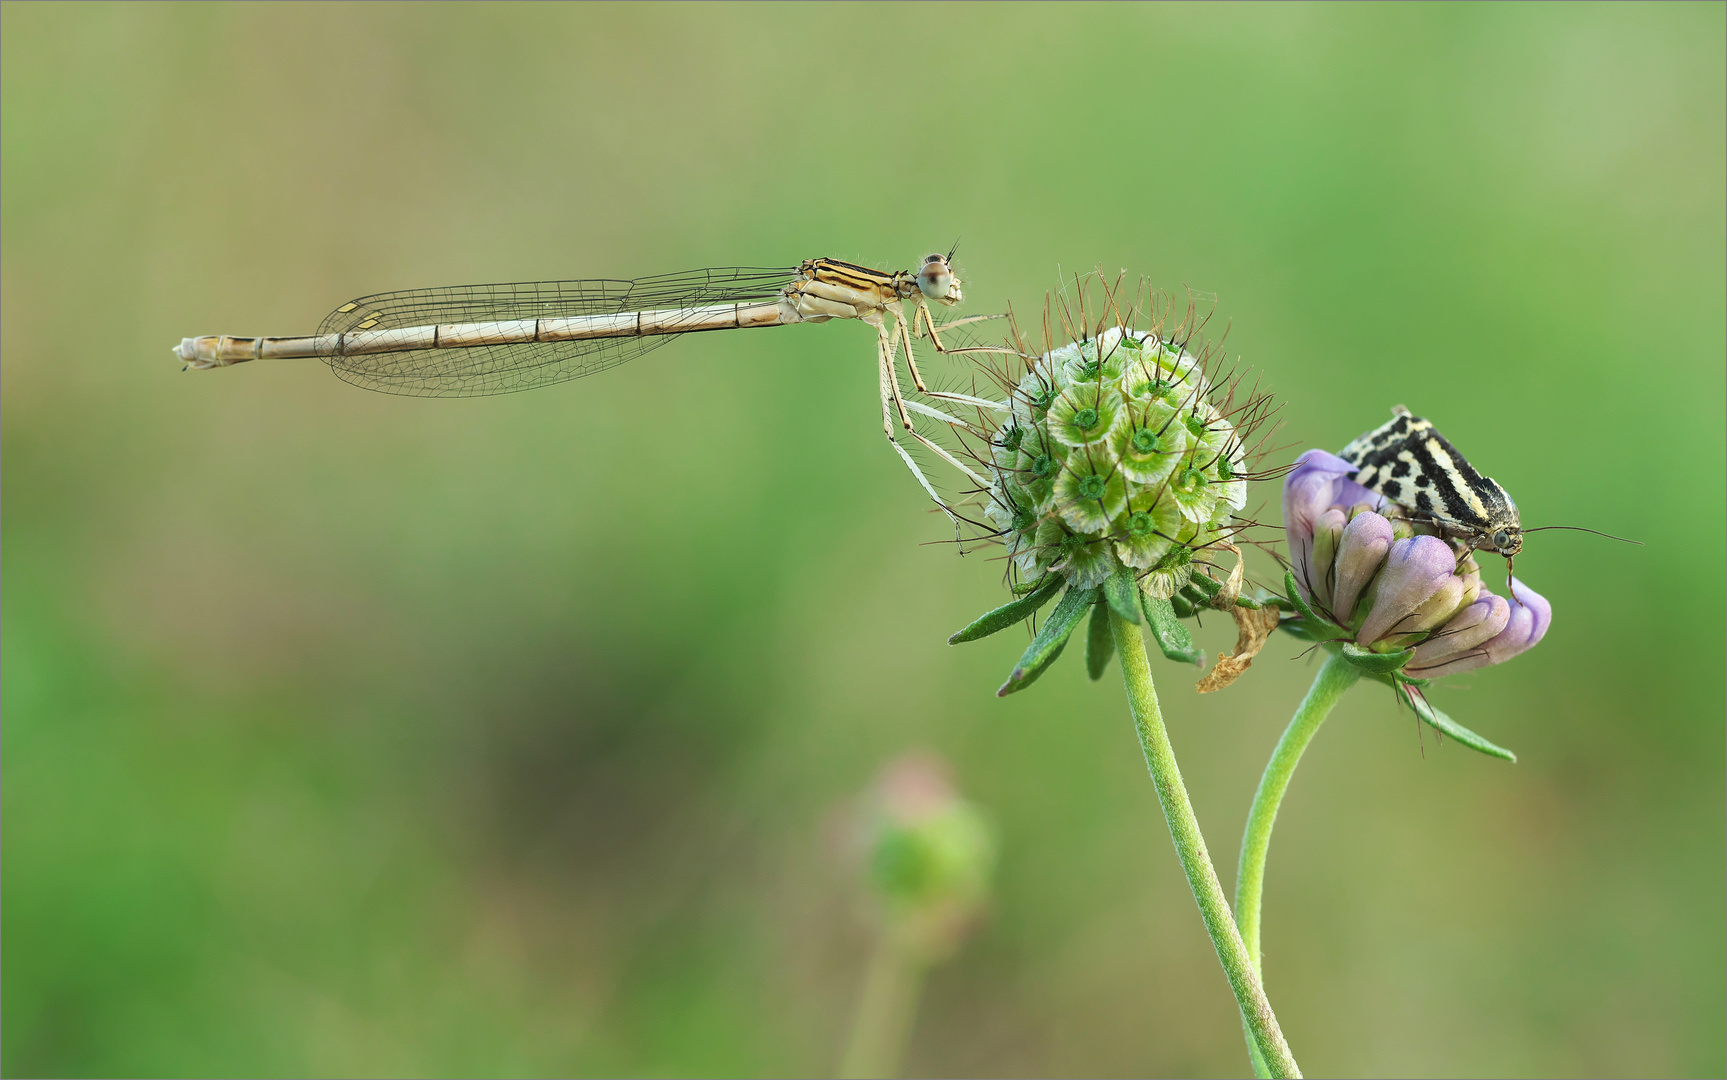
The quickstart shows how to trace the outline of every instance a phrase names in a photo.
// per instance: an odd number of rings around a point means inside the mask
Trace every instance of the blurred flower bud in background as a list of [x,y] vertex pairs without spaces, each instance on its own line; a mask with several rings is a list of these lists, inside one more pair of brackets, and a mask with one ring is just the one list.
[[987,901],[996,848],[993,831],[983,814],[955,792],[946,763],[931,754],[911,753],[889,762],[866,794],[860,820],[864,841],[867,879],[889,930],[925,964],[948,957],[975,925]]
[[923,976],[930,966],[950,957],[977,924],[985,908],[997,850],[994,833],[981,811],[957,795],[946,763],[934,755],[913,752],[888,763],[864,795],[855,818],[861,869],[881,923],[876,947],[866,972],[839,1072],[841,1077],[884,1077],[896,1074],[914,1023]]

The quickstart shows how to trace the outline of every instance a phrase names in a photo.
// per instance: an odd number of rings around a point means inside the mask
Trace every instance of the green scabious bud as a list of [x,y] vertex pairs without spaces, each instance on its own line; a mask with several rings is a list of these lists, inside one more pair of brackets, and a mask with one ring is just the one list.
[[[1130,317],[1143,310],[1103,285],[1105,319],[1095,324],[1085,318],[1086,295],[1076,295],[1080,318],[1064,306],[1062,322],[1076,328],[1067,343],[1033,356],[1015,331],[1011,349],[1023,366],[990,373],[1009,393],[980,427],[989,447],[974,454],[984,483],[984,515],[1029,594],[984,616],[950,638],[950,643],[974,640],[1027,618],[1060,595],[999,695],[1026,688],[1052,664],[1089,611],[1088,670],[1099,678],[1113,651],[1107,611],[1148,627],[1167,658],[1204,666],[1204,658],[1178,620],[1202,606],[1257,612],[1261,604],[1240,595],[1239,552],[1231,542],[1244,525],[1235,517],[1247,504],[1247,425],[1265,417],[1267,399],[1256,394],[1236,401],[1237,382],[1218,381],[1204,350],[1193,344],[1192,317],[1172,333],[1134,327]],[[1225,551],[1238,559],[1234,573],[1212,576],[1211,569]],[[1251,639],[1260,642],[1265,618],[1255,614]],[[1244,668],[1252,655],[1238,646],[1234,671]],[[1228,682],[1214,680],[1201,689],[1215,689]]]
[[1095,336],[1063,346],[1032,360],[1009,398],[1010,412],[991,435],[989,515],[1023,578],[1034,581],[1053,571],[1078,589],[1098,586],[1119,572],[1130,569],[1148,595],[1167,600],[1193,575],[1194,554],[1227,540],[1234,531],[1234,513],[1246,505],[1245,448],[1239,433],[1211,401],[1214,390],[1200,362],[1177,345],[1147,331],[1111,325]]

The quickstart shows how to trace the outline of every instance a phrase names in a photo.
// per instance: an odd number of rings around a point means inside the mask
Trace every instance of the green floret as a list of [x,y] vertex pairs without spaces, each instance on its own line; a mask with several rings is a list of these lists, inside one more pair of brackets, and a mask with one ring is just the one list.
[[1115,433],[1114,448],[1125,476],[1131,481],[1147,486],[1158,486],[1165,482],[1190,448],[1192,440],[1185,427],[1176,422],[1175,410],[1160,399],[1130,407],[1124,421]]
[[1048,430],[1055,439],[1070,447],[1085,447],[1107,440],[1124,414],[1122,398],[1112,384],[1076,384],[1068,388],[1050,407],[1047,417]]
[[1078,531],[1100,534],[1109,530],[1125,508],[1127,495],[1126,483],[1116,463],[1104,448],[1086,448],[1071,455],[1055,488],[1056,507],[1065,522]]

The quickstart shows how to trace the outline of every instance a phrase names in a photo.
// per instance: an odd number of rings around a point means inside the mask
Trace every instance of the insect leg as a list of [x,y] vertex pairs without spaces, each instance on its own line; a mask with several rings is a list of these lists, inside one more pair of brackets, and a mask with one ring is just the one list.
[[904,405],[893,362],[897,346],[880,313],[877,312],[865,317],[865,321],[871,323],[878,330],[878,361],[882,378],[904,428],[911,431],[913,424]]
[[[957,531],[959,524],[958,520],[942,499],[914,460],[894,436],[892,421],[892,410],[896,400],[892,371],[884,363],[878,366],[884,430],[890,444],[920,485],[941,510],[953,521]],[[917,437],[915,430],[911,433]]]
[[937,352],[945,355],[980,354],[1006,354],[1029,360],[1034,359],[1022,351],[1014,348],[987,346],[971,346],[959,348],[949,348],[939,339],[938,330],[951,330],[979,322],[1009,317],[1005,314],[984,314],[969,316],[943,324],[939,328],[934,324],[926,303],[919,299],[916,319],[921,319],[922,327],[917,332],[930,338]]
[[[931,329],[952,330],[979,322],[993,320],[1008,317],[1004,314],[976,314],[947,322]],[[927,310],[924,314],[928,314]]]
[[[999,314],[982,314],[969,316],[945,323],[938,328],[935,323],[925,300],[920,296],[917,300],[917,319],[921,319],[922,328],[919,332],[929,337],[938,352],[944,353],[950,351],[940,339],[938,330],[952,330],[979,322],[1007,317]],[[1016,350],[1002,350],[1012,352]]]
[[888,387],[886,375],[878,358],[878,377],[884,434],[893,442],[892,399]]
[[912,339],[907,326],[907,320],[902,312],[896,317],[890,312],[889,317],[894,317],[894,323],[899,341],[904,345],[909,370],[916,386],[920,392],[927,393],[927,387],[922,379],[916,363]]
[[923,322],[923,332],[927,334],[938,352],[946,352],[945,348],[937,332],[925,299],[920,295],[916,301],[917,317]]

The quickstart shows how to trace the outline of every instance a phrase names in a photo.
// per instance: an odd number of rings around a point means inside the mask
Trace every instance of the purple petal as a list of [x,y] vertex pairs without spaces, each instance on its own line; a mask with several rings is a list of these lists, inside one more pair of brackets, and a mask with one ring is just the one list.
[[1534,646],[1545,634],[1551,621],[1552,613],[1550,603],[1523,583],[1513,578],[1510,583],[1513,596],[1509,620],[1503,631],[1484,644],[1491,663],[1500,663]]
[[1393,542],[1389,549],[1385,566],[1380,575],[1373,605],[1355,640],[1364,647],[1390,632],[1403,632],[1406,628],[1399,625],[1449,580],[1455,578],[1456,556],[1446,542],[1434,536],[1420,535]]
[[1454,574],[1444,580],[1436,591],[1412,611],[1409,618],[1398,626],[1398,630],[1411,633],[1431,631],[1445,625],[1464,608],[1465,581]]
[[1333,583],[1335,577],[1334,564],[1342,533],[1348,524],[1343,509],[1333,507],[1322,513],[1315,523],[1311,551],[1311,560],[1314,577],[1310,581],[1316,602],[1323,608],[1329,608],[1331,604]]
[[1285,479],[1282,494],[1282,510],[1293,575],[1310,602],[1314,594],[1310,584],[1317,579],[1312,564],[1312,540],[1315,520],[1331,505],[1331,497],[1336,481],[1347,468],[1347,463],[1323,451],[1315,449],[1303,453]]
[[1511,606],[1505,599],[1485,592],[1472,604],[1461,611],[1435,635],[1417,647],[1405,673],[1418,678],[1432,678],[1474,669],[1493,662],[1481,646],[1504,630],[1511,613]]
[[1325,578],[1325,568],[1313,566],[1312,541],[1315,522],[1325,511],[1335,506],[1346,507],[1363,501],[1378,506],[1382,499],[1347,477],[1356,468],[1337,456],[1319,449],[1311,449],[1303,453],[1285,479],[1283,489],[1283,517],[1294,576],[1310,601],[1314,595],[1313,585]]
[[1384,563],[1393,539],[1392,527],[1389,521],[1378,513],[1367,511],[1355,515],[1348,523],[1343,532],[1336,561],[1336,577],[1332,610],[1339,620],[1348,623],[1361,592]]

